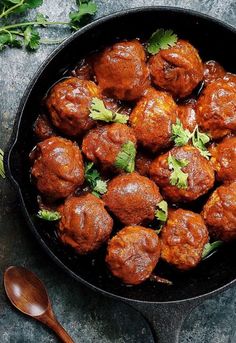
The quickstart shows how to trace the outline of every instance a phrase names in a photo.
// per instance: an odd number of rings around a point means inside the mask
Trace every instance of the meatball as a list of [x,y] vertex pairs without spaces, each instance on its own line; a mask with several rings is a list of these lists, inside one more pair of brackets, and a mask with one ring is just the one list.
[[202,215],[208,228],[210,235],[215,239],[226,241],[235,240],[236,238],[236,183],[233,183],[229,185],[223,185],[219,187],[214,191],[209,199],[204,206],[202,213]]
[[196,105],[196,100],[192,99],[189,100],[189,101],[185,103],[178,106],[178,117],[182,123],[184,128],[184,129],[188,129],[191,133],[194,130],[197,124],[196,117],[196,113],[195,109]]
[[106,262],[113,275],[117,277],[127,284],[134,285],[139,284],[149,278],[159,259],[160,255],[160,245],[158,237],[155,231],[141,226],[127,226],[120,231],[109,241],[106,258]]
[[98,83],[102,90],[103,94],[122,100],[134,100],[140,97],[149,85],[149,71],[147,65],[145,64],[146,60],[145,50],[138,40],[132,40],[134,41],[119,42],[110,47],[105,49],[102,53],[98,55],[94,63],[94,70]]
[[222,138],[223,137],[231,132],[236,131],[236,89],[234,84],[223,79],[219,79],[218,81],[213,81],[206,86],[199,98],[197,102],[196,111],[197,117],[197,121],[199,125],[203,131],[207,131],[212,137],[214,139]]
[[220,78],[222,78],[224,77],[226,72],[225,71],[223,67],[220,64],[213,60],[211,60],[206,62],[205,62],[203,66],[204,68],[204,80],[205,84],[207,84]]
[[171,129],[172,123],[176,123],[177,106],[171,96],[167,93],[158,91],[152,88],[151,88],[146,91],[144,96],[139,100],[132,112],[130,118],[130,124],[134,131],[137,139],[140,144],[152,151],[155,152],[162,149],[167,147],[171,142],[172,131]]
[[51,137],[56,136],[55,130],[54,129],[48,118],[44,115],[39,115],[36,120],[34,124],[34,132],[37,137],[40,141],[42,141],[46,139]]
[[153,157],[149,154],[148,153],[143,151],[139,151],[137,154],[135,163],[136,167],[136,171],[141,175],[145,176],[149,176],[149,172],[150,166],[153,160]]
[[[214,184],[214,171],[209,161],[200,154],[199,150],[194,147],[186,145],[182,147],[175,147],[168,152],[156,158],[152,163],[150,167],[150,176],[162,190],[163,196],[173,202],[186,202],[195,200],[202,195],[208,192],[208,190],[212,188]],[[186,166],[181,168],[183,173],[187,174],[187,188],[180,188],[176,185],[171,185],[170,177],[173,171],[168,164],[168,157],[171,156],[179,161],[187,160],[188,164]]]
[[232,83],[233,86],[236,86],[236,74],[228,73],[226,73],[224,77],[224,80],[230,83]]
[[176,97],[182,98],[191,94],[192,92],[203,78],[203,64],[196,49],[188,42],[183,40],[178,40],[177,44],[170,48],[161,51],[150,58],[149,63],[150,71],[154,84],[170,92]]
[[133,142],[136,146],[136,139],[133,132],[132,128],[131,128],[124,124],[116,123],[112,123],[114,124],[101,126],[90,130],[83,140],[82,149],[83,152],[87,158],[95,163],[99,163],[103,169],[107,169],[114,168],[115,163],[117,156],[122,149],[123,144],[129,141]]
[[212,163],[217,175],[217,179],[226,183],[230,183],[234,181],[236,181],[236,137],[226,137],[222,142],[217,145],[212,147],[211,152],[212,157],[211,160]]
[[167,222],[161,232],[161,258],[172,265],[181,270],[188,270],[196,266],[201,261],[203,249],[209,239],[208,235],[208,231],[200,214],[198,214],[187,210],[179,209],[174,211],[170,211]]
[[162,200],[159,190],[155,183],[146,177],[142,176],[135,172],[133,173],[120,175],[111,180],[108,184],[108,191],[103,197],[104,202],[110,211],[125,225],[132,225],[144,223],[151,221],[154,219],[157,204]]
[[95,83],[91,81],[79,79],[75,77],[71,77],[57,83],[51,90],[46,100],[46,105],[50,115],[53,124],[63,133],[70,136],[77,136],[82,134],[95,125],[95,121],[89,117],[90,112],[89,109],[93,97],[100,97],[99,89]]
[[50,198],[55,199],[65,198],[76,190],[76,188],[83,184],[84,180],[84,168],[82,156],[79,147],[74,143],[66,139],[59,137],[53,137],[48,139],[47,139],[37,145],[30,155],[30,156],[34,161],[31,173],[34,178],[38,190],[44,195]]
[[66,200],[64,204],[58,209],[61,215],[61,219],[59,225],[59,236],[63,243],[69,245],[73,248],[80,254],[86,254],[98,249],[103,243],[107,241],[111,233],[113,225],[113,220],[104,208],[104,204],[102,200],[91,194],[88,194],[77,197],[72,197]]

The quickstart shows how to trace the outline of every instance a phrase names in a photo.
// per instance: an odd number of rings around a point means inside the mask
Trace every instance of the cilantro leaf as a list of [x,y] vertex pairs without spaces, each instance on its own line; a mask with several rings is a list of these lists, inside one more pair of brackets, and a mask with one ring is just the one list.
[[202,254],[202,259],[204,259],[210,255],[212,253],[218,249],[223,243],[224,242],[217,240],[219,241],[216,241],[212,243],[207,243],[204,247]]
[[0,34],[0,51],[7,47],[7,46],[14,47],[18,48],[22,46],[22,44],[20,40],[18,40],[15,34],[11,34],[9,31],[8,33]]
[[168,157],[168,161],[169,169],[173,171],[172,172],[170,176],[170,184],[178,187],[179,188],[186,189],[188,186],[187,182],[188,174],[183,172],[181,169],[181,168],[186,167],[189,163],[189,161],[185,159],[179,160],[174,157],[173,157],[170,153]]
[[158,209],[156,210],[155,215],[155,216],[159,221],[164,222],[167,220],[168,212],[168,205],[166,201],[164,200],[163,200],[157,204]]
[[22,13],[30,9],[36,8],[42,5],[43,4],[43,0],[23,0],[23,4],[22,1],[18,1],[16,0],[15,4],[19,4],[19,7],[18,7],[14,9],[14,13]]
[[76,30],[80,28],[81,26],[81,21],[85,19],[87,17],[95,14],[97,10],[97,5],[93,1],[83,2],[80,1],[76,3],[79,5],[78,11],[72,12],[69,14],[70,20],[70,24],[72,28]]
[[135,167],[136,148],[134,143],[131,141],[126,141],[128,142],[124,143],[121,149],[121,150],[118,154],[115,161],[115,167],[116,167],[130,173],[134,171]]
[[101,180],[97,180],[96,183],[95,188],[94,186],[93,191],[92,193],[98,196],[105,194],[107,191],[107,184],[106,182]]
[[36,17],[36,23],[37,21],[38,25],[44,26],[42,27],[46,27],[46,25],[48,21],[48,17],[42,14],[43,13],[38,13]]
[[91,106],[90,109],[90,115],[89,115],[92,119],[97,120],[108,122],[125,123],[127,123],[129,117],[126,115],[115,112],[113,112],[105,107],[104,103],[101,99],[94,97],[92,100]]
[[183,125],[179,119],[177,119],[175,124],[172,124],[172,139],[174,142],[176,147],[177,146],[181,146],[186,145],[191,137],[191,134],[189,130],[183,128]]
[[107,182],[102,180],[101,179],[100,173],[94,167],[94,163],[92,162],[85,164],[85,178],[87,182],[91,188],[94,195],[100,197],[100,195],[105,194],[107,191]]
[[171,30],[164,30],[162,27],[161,29],[157,29],[151,36],[149,39],[147,47],[147,51],[151,54],[153,54],[153,55],[157,53],[161,50],[164,50],[174,46],[177,42],[178,38],[176,34]]
[[56,211],[51,211],[43,209],[41,210],[39,210],[37,216],[38,218],[48,221],[56,221],[60,219],[61,217],[60,213]]
[[193,146],[197,148],[200,151],[201,155],[207,159],[209,159],[211,156],[210,152],[207,149],[205,145],[210,141],[210,137],[205,133],[198,132],[200,131],[199,130],[198,125],[197,125],[194,130],[192,136],[192,142]]
[[30,26],[28,26],[24,31],[24,43],[26,47],[30,50],[37,50],[39,46],[40,42],[40,37],[38,31],[34,28]]
[[5,178],[5,173],[3,160],[4,158],[4,153],[2,149],[0,149],[0,176],[3,178]]

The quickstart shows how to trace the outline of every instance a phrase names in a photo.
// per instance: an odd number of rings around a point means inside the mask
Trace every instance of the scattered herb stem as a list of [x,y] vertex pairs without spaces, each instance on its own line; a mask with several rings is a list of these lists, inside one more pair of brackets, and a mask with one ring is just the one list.
[[[18,23],[1,27],[0,28],[0,32],[8,30],[13,28],[17,28],[29,26],[38,26],[42,25],[40,24],[36,21],[30,21],[32,22],[28,22]],[[47,21],[44,25],[44,26],[48,25],[52,25],[56,26],[57,25],[69,25],[69,22],[49,22]]]

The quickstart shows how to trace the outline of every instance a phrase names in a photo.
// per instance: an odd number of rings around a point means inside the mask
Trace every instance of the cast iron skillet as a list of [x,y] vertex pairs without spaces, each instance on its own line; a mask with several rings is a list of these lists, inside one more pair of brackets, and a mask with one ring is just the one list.
[[177,342],[181,325],[183,320],[193,307],[197,305],[201,300],[233,284],[236,279],[236,263],[235,244],[230,245],[200,264],[194,271],[182,273],[176,272],[160,264],[159,272],[172,280],[175,284],[170,287],[154,284],[149,281],[139,286],[129,287],[122,285],[109,274],[104,263],[104,248],[93,256],[81,257],[76,255],[69,249],[63,248],[57,239],[55,231],[34,216],[38,209],[35,190],[30,183],[28,155],[35,142],[32,137],[32,126],[38,113],[40,102],[49,87],[66,73],[67,69],[73,67],[79,59],[87,55],[93,50],[99,49],[112,43],[117,39],[139,37],[147,39],[153,31],[160,27],[173,29],[181,38],[188,39],[199,51],[204,60],[214,59],[221,63],[228,71],[235,72],[236,49],[234,49],[236,41],[236,29],[208,16],[193,11],[167,7],[148,7],[133,9],[113,14],[93,22],[72,36],[57,48],[40,68],[28,87],[22,100],[17,115],[13,135],[5,159],[5,165],[7,173],[18,193],[26,220],[36,238],[51,258],[74,278],[100,293],[125,301],[140,311],[153,325],[154,336],[162,343],[170,343]]

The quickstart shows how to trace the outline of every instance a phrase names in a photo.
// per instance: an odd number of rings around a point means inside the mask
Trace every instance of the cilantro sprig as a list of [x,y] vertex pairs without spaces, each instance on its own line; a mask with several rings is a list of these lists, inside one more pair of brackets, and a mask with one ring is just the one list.
[[122,147],[120,152],[118,154],[115,161],[115,167],[122,169],[127,172],[130,173],[134,171],[135,167],[136,148],[134,143],[131,141],[126,141],[128,142],[124,143]]
[[196,148],[200,151],[201,155],[207,159],[209,159],[211,156],[210,152],[207,150],[206,145],[210,141],[210,137],[205,133],[203,133],[199,132],[199,130],[198,126],[196,126],[193,132],[192,137],[192,143],[195,148]]
[[186,189],[188,186],[187,180],[188,178],[188,173],[184,173],[181,168],[186,167],[189,163],[189,161],[185,159],[180,160],[175,158],[175,157],[170,154],[169,154],[168,158],[168,162],[169,168],[172,172],[170,176],[170,184],[176,186],[181,189]]
[[148,41],[147,50],[150,54],[154,55],[157,54],[160,50],[164,50],[174,46],[177,42],[178,38],[176,34],[171,30],[165,30],[162,28],[158,29],[151,35],[151,36]]
[[3,161],[4,157],[4,153],[2,149],[0,149],[0,176],[3,178],[5,178],[5,173]]
[[90,110],[90,115],[89,115],[93,120],[97,120],[107,122],[123,123],[123,124],[127,123],[127,122],[129,118],[127,115],[121,114],[117,112],[114,112],[106,108],[103,101],[100,99],[96,97],[95,96],[92,100]]
[[96,168],[94,168],[94,163],[92,162],[85,164],[85,178],[92,190],[92,194],[93,194],[98,197],[99,197],[107,192],[107,182],[102,180],[100,174]]
[[168,215],[168,203],[164,200],[160,201],[157,205],[157,210],[155,212],[155,216],[159,221],[163,223],[166,222]]
[[48,221],[58,221],[61,217],[60,213],[56,211],[51,211],[44,209],[40,210],[39,209],[37,216],[38,218]]
[[191,134],[189,130],[183,128],[183,125],[179,119],[177,119],[175,124],[172,124],[172,139],[174,142],[176,147],[177,146],[182,146],[187,144],[191,137]]
[[204,259],[217,250],[218,250],[218,249],[223,243],[223,242],[218,240],[218,241],[213,242],[211,243],[207,243],[204,247],[202,254],[202,259]]
[[38,27],[57,26],[68,26],[73,30],[79,29],[85,22],[88,18],[96,13],[97,9],[95,2],[88,0],[78,0],[76,1],[78,9],[76,11],[69,13],[69,21],[49,21],[47,17],[40,13],[38,13],[35,19],[31,21],[21,21],[17,22],[10,19],[16,14],[24,14],[27,10],[39,7],[43,4],[43,0],[2,0],[0,6],[0,20],[4,18],[4,24],[0,25],[0,51],[7,47],[17,47],[19,48],[23,46],[32,51],[38,49],[41,43],[50,44],[56,44],[61,42],[61,39],[45,40],[41,39]]

